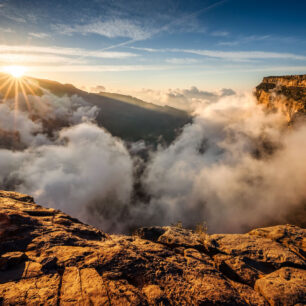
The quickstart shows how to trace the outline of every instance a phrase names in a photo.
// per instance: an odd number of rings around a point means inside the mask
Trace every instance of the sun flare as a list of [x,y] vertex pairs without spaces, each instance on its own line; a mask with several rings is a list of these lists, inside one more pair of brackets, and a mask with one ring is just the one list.
[[26,68],[23,66],[19,66],[13,65],[15,66],[8,66],[4,68],[5,72],[9,73],[9,74],[15,78],[19,78],[23,76],[26,71]]

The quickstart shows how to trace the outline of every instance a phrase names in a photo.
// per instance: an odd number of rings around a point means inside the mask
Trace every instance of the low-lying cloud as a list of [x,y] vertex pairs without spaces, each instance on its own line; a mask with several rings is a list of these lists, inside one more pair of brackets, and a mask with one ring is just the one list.
[[240,232],[255,226],[277,222],[285,222],[286,215],[306,200],[306,192],[304,186],[306,178],[306,167],[302,162],[306,153],[306,126],[288,130],[282,115],[278,114],[267,115],[260,106],[256,105],[253,97],[244,95],[240,96],[235,96],[222,98],[217,102],[197,109],[197,115],[193,124],[186,127],[181,135],[170,147],[156,153],[148,168],[145,182],[151,196],[150,207],[160,212],[154,221],[151,216],[150,223],[159,222],[165,225],[180,220],[188,227],[204,221],[212,232]]
[[[129,202],[132,189],[132,164],[130,156],[121,141],[115,139],[111,135],[95,125],[88,123],[82,123],[61,131],[57,140],[52,144],[27,149],[21,152],[17,152],[6,150],[0,150],[1,162],[0,166],[1,172],[2,185],[14,186],[15,190],[33,195],[37,202],[52,207],[60,209],[89,223],[93,224],[99,221],[101,227],[110,230],[115,230],[121,225],[117,220],[117,215],[121,215],[124,205]],[[99,214],[99,218],[94,218],[96,209]],[[90,208],[92,213],[87,212]]]
[[230,96],[235,94],[234,90],[225,88],[216,92],[210,91],[205,91],[201,90],[194,86],[190,87],[192,88],[186,89],[170,89],[162,91],[155,90],[149,89],[144,89],[140,91],[132,93],[141,99],[160,105],[166,105],[190,112],[195,111],[199,107],[208,103],[217,101],[221,98],[225,96]]
[[[13,132],[19,136],[15,138],[14,149],[0,149],[0,182],[1,188],[15,190],[33,195],[38,203],[60,209],[89,223],[97,225],[109,230],[122,230],[116,216],[122,213],[123,207],[129,203],[132,191],[133,164],[130,156],[122,141],[113,137],[109,133],[92,122],[97,114],[97,107],[90,105],[81,98],[76,96],[59,98],[49,93],[39,97],[29,96],[29,102],[32,107],[30,112],[26,110],[26,103],[22,103],[24,111],[14,112],[14,100],[9,100],[0,105],[1,128],[8,133]],[[32,118],[43,118],[48,124],[51,119],[54,133],[50,135],[49,131],[44,130],[46,123]],[[16,142],[22,142],[22,150],[14,150],[21,147]]]
[[[13,99],[0,104],[0,131],[17,134],[24,146],[17,149],[4,144],[0,150],[0,187],[31,194],[39,204],[60,209],[106,231],[117,232],[127,232],[138,226],[167,225],[180,221],[186,226],[191,227],[206,221],[210,232],[242,232],[252,227],[288,221],[287,216],[300,207],[306,200],[306,167],[303,162],[306,155],[306,126],[302,124],[288,128],[285,117],[280,113],[267,113],[250,94],[236,94],[230,89],[223,89],[216,93],[203,91],[193,87],[189,89],[179,89],[166,92],[166,102],[179,100],[190,108],[194,115],[193,123],[186,125],[181,134],[169,147],[160,146],[156,151],[149,152],[146,162],[139,160],[138,152],[148,150],[144,142],[129,144],[129,150],[124,142],[114,137],[94,122],[99,110],[79,97],[57,97],[47,92],[41,97],[28,97],[33,110],[29,112],[25,106],[15,115]],[[54,124],[55,131],[46,130],[46,122]],[[138,195],[140,185],[145,197]]]

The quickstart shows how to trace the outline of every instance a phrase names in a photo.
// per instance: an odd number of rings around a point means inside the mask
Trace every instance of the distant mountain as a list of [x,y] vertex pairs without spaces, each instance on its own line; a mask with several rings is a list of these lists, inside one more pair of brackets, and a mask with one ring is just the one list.
[[[136,141],[143,140],[155,144],[161,140],[169,143],[174,140],[181,128],[186,124],[192,121],[191,116],[186,112],[167,106],[160,106],[137,99],[133,97],[119,94],[103,92],[97,94],[84,91],[77,88],[70,84],[62,84],[58,82],[44,79],[39,79],[28,77],[22,79],[30,85],[23,88],[25,94],[43,95],[43,88],[51,92],[51,93],[60,97],[77,95],[82,98],[90,104],[98,107],[99,111],[97,118],[97,123],[107,129],[113,135],[127,141]],[[16,88],[5,83],[5,75],[0,75],[0,93],[8,98],[12,98],[15,96]],[[32,85],[36,83],[39,87]]]

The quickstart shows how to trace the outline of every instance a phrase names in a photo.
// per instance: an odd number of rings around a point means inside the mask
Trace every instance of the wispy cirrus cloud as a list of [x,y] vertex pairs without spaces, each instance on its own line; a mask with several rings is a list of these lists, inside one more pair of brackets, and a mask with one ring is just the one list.
[[11,15],[5,14],[7,15],[3,15],[4,17],[13,21],[17,23],[26,23],[27,21],[25,18],[12,15]]
[[0,64],[6,65],[15,64],[23,65],[34,64],[64,64],[68,62],[70,63],[77,64],[85,64],[88,62],[87,61],[81,58],[72,58],[64,56],[45,54],[31,54],[19,53],[21,54],[14,53],[16,54],[8,53],[0,53]]
[[239,38],[235,40],[222,41],[218,43],[218,45],[223,46],[234,46],[242,44],[244,44],[257,41],[262,41],[266,40],[271,39],[271,35],[260,35],[262,36],[256,35],[249,35],[251,36],[247,36]]
[[199,60],[194,58],[170,58],[165,60],[167,63],[174,64],[195,64],[199,62]]
[[168,50],[166,49],[159,49],[151,48],[141,47],[129,46],[130,49],[141,51],[150,52],[154,53],[154,52],[158,53],[156,52],[165,52]]
[[166,48],[158,49],[148,48],[134,47],[130,47],[130,48],[143,51],[150,52],[161,52],[165,53],[166,52],[171,53],[169,52],[178,53],[186,53],[213,58],[237,61],[241,60],[241,61],[261,59],[279,59],[302,60],[306,60],[306,55],[303,55],[291,53],[272,52],[264,51],[230,51],[199,49],[188,49]]
[[143,40],[148,38],[152,36],[153,31],[138,22],[127,19],[114,18],[106,21],[97,21],[90,23],[86,24],[72,25],[68,25],[64,24],[54,25],[53,28],[62,34],[71,35],[75,33],[86,35],[89,34],[95,34],[103,36],[110,38],[120,37],[125,38],[129,38],[133,40]]
[[69,65],[53,66],[47,65],[45,66],[30,66],[27,68],[31,71],[42,72],[114,72],[137,71],[156,71],[170,69],[172,68],[167,66],[149,65]]
[[210,34],[213,36],[221,37],[225,37],[229,35],[229,32],[225,31],[214,31]]
[[302,60],[306,60],[306,56],[290,53],[267,52],[265,51],[228,51],[206,50],[201,50],[185,49],[180,51],[182,51],[182,52],[195,54],[203,56],[211,57],[229,60],[234,60],[269,59],[281,59]]
[[39,38],[41,39],[49,37],[49,34],[41,32],[31,32],[27,35],[34,37],[35,38]]
[[94,50],[90,50],[78,48],[65,48],[54,46],[46,47],[42,46],[8,45],[0,45],[0,54],[5,54],[9,53],[13,55],[14,54],[22,55],[29,54],[37,54],[44,55],[42,54],[48,55],[52,54],[70,57],[96,58],[113,59],[111,58],[118,59],[122,59],[137,56],[137,54],[129,52],[105,51]]
[[[172,14],[165,14],[158,11],[158,14],[154,13],[154,3],[151,7],[152,10],[152,16],[150,10],[145,11],[141,17],[137,16],[133,16],[133,18],[121,18],[122,12],[116,13],[118,16],[108,19],[102,21],[98,20],[89,23],[77,24],[56,24],[52,26],[54,30],[61,34],[69,35],[76,34],[88,35],[89,34],[95,34],[109,38],[127,38],[128,40],[120,43],[116,43],[105,49],[110,49],[130,44],[136,41],[146,40],[161,33],[205,33],[207,28],[199,22],[198,16],[208,11],[217,7],[227,0],[221,0],[190,13],[181,12],[179,13],[172,12]],[[139,2],[137,6],[141,6]]]
[[1,27],[0,30],[2,33],[13,33],[16,32],[12,29],[7,27],[3,28],[5,27]]
[[25,16],[23,16],[18,12],[17,11],[10,8],[10,6],[6,5],[9,3],[0,3],[0,14],[1,18],[7,19],[12,21],[16,23],[26,23],[27,19],[26,21]]

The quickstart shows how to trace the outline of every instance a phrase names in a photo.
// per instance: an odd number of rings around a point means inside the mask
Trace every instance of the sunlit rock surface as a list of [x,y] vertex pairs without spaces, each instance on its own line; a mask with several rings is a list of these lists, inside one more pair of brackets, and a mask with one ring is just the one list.
[[262,82],[256,87],[255,94],[259,102],[267,106],[268,109],[272,110],[279,109],[284,112],[287,117],[288,121],[291,122],[298,120],[300,118],[304,120],[306,115],[306,75],[294,75],[290,76],[278,76],[264,77]]
[[283,225],[257,229],[245,234],[208,235],[202,231],[195,232],[178,227],[155,227],[139,229],[134,236],[110,235],[85,224],[57,210],[46,208],[36,205],[30,196],[2,191],[0,197],[0,304],[7,305],[191,305],[302,305],[306,303],[306,265],[305,258],[306,246],[305,229],[289,225]]

